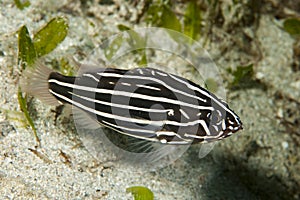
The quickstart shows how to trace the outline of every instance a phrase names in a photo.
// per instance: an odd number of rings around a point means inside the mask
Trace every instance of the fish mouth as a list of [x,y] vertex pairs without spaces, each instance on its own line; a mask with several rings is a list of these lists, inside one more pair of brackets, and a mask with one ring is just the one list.
[[240,121],[238,130],[243,130],[244,129],[243,126],[242,122],[240,120],[239,123]]
[[243,124],[239,118],[237,120],[236,127],[235,125],[232,129],[233,134],[234,133],[240,130],[243,130],[244,129]]
[[239,130],[243,130],[243,127],[241,123],[239,126],[232,127],[228,127],[224,130],[223,131],[226,136],[228,136],[239,131]]

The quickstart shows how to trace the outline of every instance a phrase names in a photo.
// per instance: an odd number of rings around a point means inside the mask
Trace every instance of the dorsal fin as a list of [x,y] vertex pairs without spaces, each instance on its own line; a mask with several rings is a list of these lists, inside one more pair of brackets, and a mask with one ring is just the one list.
[[85,73],[89,72],[89,73],[98,71],[105,68],[105,62],[103,61],[100,62],[96,61],[91,61],[88,63],[81,63],[78,61],[73,57],[69,57],[70,62],[74,64],[78,70],[77,72],[77,76],[80,76]]

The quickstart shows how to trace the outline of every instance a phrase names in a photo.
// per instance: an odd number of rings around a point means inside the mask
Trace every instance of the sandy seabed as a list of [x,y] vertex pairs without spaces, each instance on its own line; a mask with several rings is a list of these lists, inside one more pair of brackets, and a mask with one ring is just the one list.
[[[199,145],[193,146],[179,159],[172,164],[156,171],[136,171],[131,167],[121,169],[115,166],[113,161],[96,160],[82,145],[71,120],[64,114],[55,120],[54,108],[44,104],[36,99],[30,99],[30,109],[42,144],[38,149],[31,129],[22,127],[18,119],[20,110],[17,97],[20,69],[17,65],[17,56],[18,48],[17,31],[22,25],[26,25],[31,35],[55,16],[65,16],[69,22],[69,35],[48,57],[55,58],[89,52],[106,38],[118,32],[117,24],[124,24],[134,28],[147,26],[143,22],[135,23],[143,6],[143,1],[134,6],[127,1],[116,1],[105,4],[90,2],[83,4],[78,1],[30,1],[32,5],[21,11],[10,0],[0,1],[0,113],[0,199],[132,199],[131,195],[126,193],[126,188],[137,185],[150,188],[158,199],[299,199],[300,175],[299,145],[300,141],[299,119],[300,87],[299,78],[300,72],[292,68],[295,58],[293,54],[295,39],[282,29],[282,20],[276,18],[269,1],[263,6],[270,7],[271,12],[262,12],[256,19],[257,25],[241,27],[234,23],[235,17],[225,16],[224,19],[228,26],[221,28],[213,28],[215,39],[206,44],[206,48],[218,66],[224,67],[221,71],[226,78],[226,68],[252,63],[254,67],[253,84],[226,91],[229,104],[240,116],[244,125],[244,130],[231,137],[217,143],[211,153],[203,159],[198,158]],[[286,6],[275,1],[271,1],[278,6]],[[228,5],[224,2],[220,9],[225,9]],[[225,30],[232,25],[232,31]],[[181,3],[178,10],[182,7]]]

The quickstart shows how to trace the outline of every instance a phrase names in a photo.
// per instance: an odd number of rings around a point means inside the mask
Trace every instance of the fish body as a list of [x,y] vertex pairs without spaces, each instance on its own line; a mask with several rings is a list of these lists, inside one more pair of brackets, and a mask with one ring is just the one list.
[[34,72],[27,73],[25,80],[22,85],[25,91],[38,96],[43,100],[50,102],[57,101],[62,104],[70,104],[85,112],[89,119],[97,122],[120,133],[136,138],[150,141],[159,142],[163,144],[179,144],[206,143],[216,141],[229,136],[242,128],[242,123],[238,115],[233,112],[225,102],[207,90],[196,84],[186,79],[157,69],[149,68],[139,68],[128,70],[109,68],[101,68],[83,72],[79,75],[75,77],[65,76],[57,72],[54,72],[42,66],[37,68]]

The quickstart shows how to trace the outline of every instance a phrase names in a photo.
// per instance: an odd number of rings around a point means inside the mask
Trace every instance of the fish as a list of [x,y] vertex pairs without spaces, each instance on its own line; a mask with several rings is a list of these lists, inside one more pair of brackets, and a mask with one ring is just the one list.
[[91,121],[116,131],[116,134],[122,134],[145,141],[157,142],[164,145],[185,145],[214,142],[225,138],[235,133],[243,128],[240,118],[228,105],[225,101],[219,98],[211,92],[197,84],[185,78],[153,68],[147,68],[121,69],[109,67],[102,67],[84,70],[75,76],[66,76],[58,72],[52,70],[40,63],[36,67],[25,71],[22,78],[20,85],[23,91],[38,98],[42,101],[51,105],[69,104],[86,114],[85,121]]

